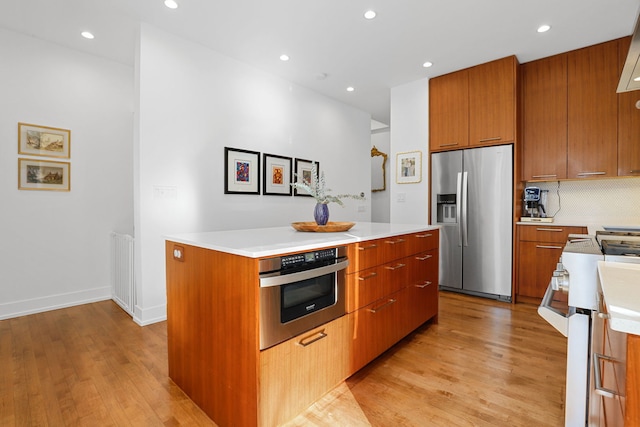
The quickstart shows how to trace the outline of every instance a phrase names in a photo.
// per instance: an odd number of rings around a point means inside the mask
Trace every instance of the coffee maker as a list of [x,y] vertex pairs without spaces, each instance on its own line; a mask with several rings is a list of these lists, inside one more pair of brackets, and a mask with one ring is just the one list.
[[524,221],[527,220],[531,221],[532,220],[545,221],[542,219],[547,217],[544,204],[542,200],[542,192],[540,188],[536,187],[527,187],[524,189],[523,206],[523,215],[521,219]]

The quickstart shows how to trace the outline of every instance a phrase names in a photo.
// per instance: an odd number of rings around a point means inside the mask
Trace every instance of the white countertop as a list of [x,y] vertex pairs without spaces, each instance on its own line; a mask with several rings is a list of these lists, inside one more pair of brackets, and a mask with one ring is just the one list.
[[316,232],[301,232],[294,230],[291,226],[266,228],[176,234],[165,236],[166,240],[252,258],[258,258],[293,252],[307,251],[323,247],[343,245],[356,242],[388,237],[396,235],[438,229],[439,226],[404,224],[358,222],[347,232],[330,233]]
[[611,328],[617,331],[638,335],[640,335],[640,264],[603,261],[598,261],[598,269],[600,281],[603,292],[604,300],[607,310],[611,317],[609,321]]

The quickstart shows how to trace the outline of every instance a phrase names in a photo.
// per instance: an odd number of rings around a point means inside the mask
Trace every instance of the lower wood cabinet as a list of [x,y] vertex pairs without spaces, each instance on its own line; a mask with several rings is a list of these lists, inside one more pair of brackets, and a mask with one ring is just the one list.
[[542,225],[518,225],[517,230],[518,237],[517,254],[517,274],[516,299],[523,301],[540,302],[546,290],[561,255],[569,234],[583,234],[587,232],[586,227]]
[[348,316],[344,316],[290,340],[261,352],[260,357],[259,417],[261,426],[277,426],[293,418],[341,382],[348,377],[349,325]]

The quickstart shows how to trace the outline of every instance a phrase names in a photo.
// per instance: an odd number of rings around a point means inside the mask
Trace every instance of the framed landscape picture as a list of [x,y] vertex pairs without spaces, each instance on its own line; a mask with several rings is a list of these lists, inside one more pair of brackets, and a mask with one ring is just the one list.
[[18,153],[27,155],[66,158],[70,158],[70,130],[69,130],[23,123],[18,123]]
[[[313,182],[312,179],[312,166],[314,162],[309,160],[301,159],[297,158],[295,161],[295,182],[305,182],[311,186]],[[312,196],[305,191],[294,188],[294,196],[306,196],[310,197]],[[316,164],[318,174],[320,173],[320,169],[319,162],[315,162]]]
[[225,147],[225,183],[224,194],[260,194],[260,153],[252,151]]
[[421,182],[422,163],[422,151],[413,151],[411,152],[397,153],[396,180],[397,184],[416,183]]
[[49,161],[20,158],[18,160],[18,188],[21,190],[38,190],[61,191],[70,191],[70,162]]
[[263,195],[278,195],[291,196],[292,192],[291,182],[292,174],[292,158],[264,153],[263,156]]

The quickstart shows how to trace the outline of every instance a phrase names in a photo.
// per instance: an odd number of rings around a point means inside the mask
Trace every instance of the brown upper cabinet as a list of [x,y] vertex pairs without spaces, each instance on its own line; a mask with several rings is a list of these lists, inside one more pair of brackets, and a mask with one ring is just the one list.
[[619,76],[618,40],[609,42],[569,52],[567,57],[568,85],[568,162],[567,178],[607,177],[617,176],[617,133],[618,101],[616,92]]
[[[636,104],[640,99],[640,91],[633,91],[618,94],[618,176],[640,176],[640,109],[636,108]],[[620,39],[619,53],[620,71],[624,65],[630,44],[630,38]]]
[[429,83],[430,87],[429,123],[430,129],[430,151],[439,151],[462,148],[470,146],[484,146],[514,142],[516,138],[517,74],[518,63],[515,56],[505,58],[431,79]]
[[522,87],[523,122],[523,155],[524,161],[523,168],[524,180],[548,180],[565,179],[567,174],[567,55],[558,55],[527,63],[521,65]]
[[640,98],[638,92],[616,93],[617,84],[628,49],[630,38],[623,38],[526,63],[521,66],[522,86],[522,104],[523,160],[522,177],[523,181],[596,178],[630,175],[640,175],[640,111],[634,106]]

